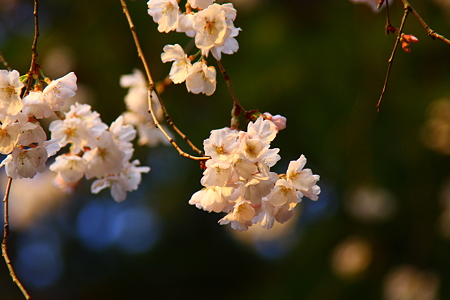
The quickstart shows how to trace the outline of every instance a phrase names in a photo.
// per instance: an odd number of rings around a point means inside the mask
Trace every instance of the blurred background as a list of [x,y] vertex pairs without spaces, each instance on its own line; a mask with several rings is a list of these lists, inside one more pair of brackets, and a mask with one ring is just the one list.
[[[431,39],[411,15],[404,29],[421,41],[413,45],[411,54],[398,50],[380,114],[376,108],[395,38],[384,34],[385,12],[374,13],[368,5],[336,0],[241,0],[233,2],[238,12],[235,25],[243,29],[237,38],[241,48],[235,55],[223,57],[222,62],[233,82],[236,95],[246,109],[257,109],[287,116],[287,128],[279,133],[272,146],[280,148],[281,159],[272,170],[284,174],[289,162],[304,154],[308,160],[307,166],[320,176],[321,195],[317,203],[305,198],[291,221],[267,231],[256,225],[247,232],[235,232],[216,223],[223,215],[204,212],[188,204],[191,195],[200,189],[201,172],[198,163],[182,158],[169,146],[137,147],[134,157],[153,169],[143,177],[140,188],[121,203],[115,203],[107,190],[92,196],[89,191],[91,182],[83,181],[72,195],[65,195],[52,187],[53,173],[44,173],[31,180],[13,180],[10,202],[10,232],[8,248],[15,270],[34,299],[324,299],[450,299],[450,46]],[[56,79],[73,70],[78,78],[78,92],[73,101],[90,104],[108,125],[125,110],[124,97],[128,91],[119,86],[120,75],[132,73],[134,68],[142,68],[119,0],[44,0],[39,5],[40,37],[38,43],[38,61],[47,76]],[[200,147],[211,130],[229,126],[232,101],[223,79],[219,75],[216,93],[211,96],[187,94],[185,84],[169,86],[162,96],[175,123]],[[0,49],[11,67],[24,75],[29,69],[33,36],[33,1],[0,0]],[[161,34],[147,11],[146,0],[127,1],[155,80],[163,80],[172,64],[162,64],[160,55],[165,44],[187,44],[190,39],[181,33]],[[450,37],[450,2],[446,0],[410,1],[434,30]],[[22,299],[20,292],[10,278],[5,263],[0,262],[0,299]],[[399,27],[403,9],[399,0],[390,6],[392,25]],[[2,170],[1,186],[6,187],[6,178]]]

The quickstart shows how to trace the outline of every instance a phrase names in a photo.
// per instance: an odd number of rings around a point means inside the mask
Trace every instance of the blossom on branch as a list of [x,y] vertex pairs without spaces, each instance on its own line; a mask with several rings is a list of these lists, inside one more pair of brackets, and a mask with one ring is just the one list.
[[[236,11],[231,3],[220,5],[215,3],[209,6],[195,15],[193,19],[193,28],[196,32],[195,41],[197,48],[201,49],[203,55],[207,57],[209,53],[214,47],[223,49],[215,50],[215,58],[220,59],[220,52],[231,54],[237,51],[238,47],[237,43],[234,37],[238,35],[240,29],[235,29],[233,22],[236,17]],[[226,44],[228,38],[232,39]]]
[[188,4],[193,8],[205,9],[206,8],[214,2],[216,1],[214,0],[187,0]]
[[188,58],[183,49],[180,45],[176,44],[174,45],[166,45],[163,49],[164,52],[161,55],[162,62],[165,63],[170,61],[174,61],[173,62],[169,75],[171,80],[176,84],[184,82],[189,73],[191,66],[192,68],[191,62]]
[[167,33],[176,29],[178,25],[179,8],[177,0],[151,0],[147,2],[148,8],[148,14],[153,17],[154,22],[159,23],[158,30],[160,32],[165,32]]
[[305,196],[317,201],[320,189],[316,184],[319,179],[319,175],[313,175],[311,169],[303,169],[307,159],[302,155],[298,160],[290,163],[286,174],[279,175],[269,170],[280,160],[279,149],[271,149],[270,145],[278,131],[277,126],[272,122],[261,117],[254,122],[248,122],[247,131],[238,131],[227,128],[212,131],[210,137],[204,141],[205,154],[211,157],[206,163],[201,183],[205,188],[195,193],[188,203],[206,211],[223,212],[228,214],[219,220],[219,224],[230,224],[234,230],[247,230],[252,224],[260,223],[263,228],[270,229],[275,222],[284,223],[293,215],[293,210],[302,197]]
[[[121,75],[120,84],[123,88],[129,88],[127,95],[125,97],[125,102],[128,110],[123,115],[125,124],[130,124],[136,127],[139,137],[138,144],[153,147],[161,143],[166,145],[170,144],[168,141],[158,128],[155,127],[155,124],[151,115],[148,111],[148,88],[147,83],[143,74],[139,69],[134,69],[133,74]],[[155,114],[158,119],[162,119],[163,115],[162,109],[157,96],[153,90],[152,95],[152,107]]]
[[206,63],[202,62],[197,62],[191,67],[188,75],[186,78],[186,86],[188,91],[196,94],[203,93],[209,96],[213,94],[216,88],[216,69],[212,66],[207,67]]
[[4,70],[0,70],[0,114],[6,114],[15,115],[20,112],[23,106],[22,100],[20,97],[21,91],[24,85],[19,79],[19,72],[15,70],[11,71]]

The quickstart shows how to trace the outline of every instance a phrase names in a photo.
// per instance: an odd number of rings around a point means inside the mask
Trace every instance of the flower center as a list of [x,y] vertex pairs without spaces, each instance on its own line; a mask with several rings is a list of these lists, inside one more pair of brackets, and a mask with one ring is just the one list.
[[7,95],[8,98],[11,98],[12,95],[17,94],[17,93],[14,87],[13,86],[8,84],[4,89],[3,87],[3,90]]
[[215,22],[213,19],[212,21],[208,20],[205,19],[206,24],[205,24],[204,28],[209,35],[214,35],[215,33]]

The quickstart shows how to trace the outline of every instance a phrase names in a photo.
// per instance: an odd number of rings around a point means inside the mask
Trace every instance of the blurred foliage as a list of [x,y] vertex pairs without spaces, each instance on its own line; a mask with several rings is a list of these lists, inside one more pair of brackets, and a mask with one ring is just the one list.
[[[281,148],[277,172],[283,172],[290,161],[305,153],[309,167],[321,177],[322,196],[316,204],[305,198],[303,212],[294,224],[291,235],[264,245],[272,255],[264,255],[259,240],[216,224],[221,216],[200,211],[187,203],[191,195],[200,188],[201,171],[197,163],[180,158],[170,147],[138,148],[135,153],[142,163],[152,167],[139,192],[132,193],[124,203],[115,204],[107,192],[91,197],[86,182],[56,209],[38,219],[27,229],[15,231],[13,219],[9,246],[13,261],[17,261],[20,250],[31,240],[48,240],[48,235],[57,234],[62,260],[61,274],[49,286],[37,287],[28,281],[33,299],[367,299],[382,299],[387,274],[396,266],[407,265],[437,274],[440,299],[450,299],[450,241],[440,234],[439,219],[445,208],[440,199],[450,172],[450,157],[426,148],[421,137],[429,106],[436,99],[450,97],[450,46],[430,38],[411,15],[407,21],[405,32],[416,35],[421,42],[412,45],[412,53],[397,52],[386,94],[379,114],[375,106],[381,90],[395,37],[384,35],[385,13],[374,14],[368,7],[345,1],[242,0],[234,4],[239,13],[234,25],[243,28],[238,37],[240,48],[236,54],[223,57],[223,63],[233,82],[236,94],[246,109],[257,109],[287,116],[289,126],[279,134],[272,146]],[[38,44],[39,62],[43,67],[55,49],[66,49],[69,53],[71,67],[93,108],[100,112],[105,123],[110,123],[126,109],[122,99],[127,92],[119,86],[120,76],[141,67],[119,0],[40,0],[40,36]],[[120,209],[139,203],[151,210],[159,221],[160,233],[153,247],[139,254],[130,254],[113,247],[92,250],[80,241],[75,228],[80,211],[91,201],[106,202]],[[172,85],[162,95],[174,122],[200,147],[210,130],[228,126],[232,102],[223,80],[218,76],[217,92],[210,96],[188,94],[184,85]],[[11,66],[24,74],[29,68],[33,33],[32,1],[0,0],[0,49]],[[163,80],[170,68],[170,64],[161,64],[160,55],[164,45],[178,43],[185,46],[190,39],[180,33],[161,34],[147,13],[146,0],[127,1],[155,80]],[[357,217],[346,208],[355,190],[364,186],[385,188],[395,200],[395,209],[389,219],[376,221]],[[341,276],[333,267],[334,249],[350,237],[358,237],[370,250],[365,267],[350,277]],[[410,1],[431,27],[443,35],[450,36],[450,20],[448,12],[433,1]],[[21,299],[20,293],[10,279],[5,264],[0,262],[0,299]],[[391,7],[393,25],[398,26],[403,12],[400,2],[396,0]],[[64,74],[56,72],[46,75],[56,79]]]

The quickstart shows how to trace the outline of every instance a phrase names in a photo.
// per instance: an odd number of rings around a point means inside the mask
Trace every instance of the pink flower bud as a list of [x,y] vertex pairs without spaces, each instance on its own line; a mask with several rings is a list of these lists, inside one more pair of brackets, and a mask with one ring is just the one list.
[[412,35],[404,34],[402,32],[401,38],[400,40],[402,44],[401,45],[404,51],[408,53],[412,52],[411,51],[410,46],[411,43],[415,43],[419,41],[416,37]]
[[276,116],[272,116],[272,120],[271,120],[276,126],[278,131],[282,130],[286,128],[286,123],[287,119],[284,117],[280,115],[274,115]]
[[402,34],[402,39],[408,43],[414,43],[419,42],[418,38],[413,35],[406,34]]

